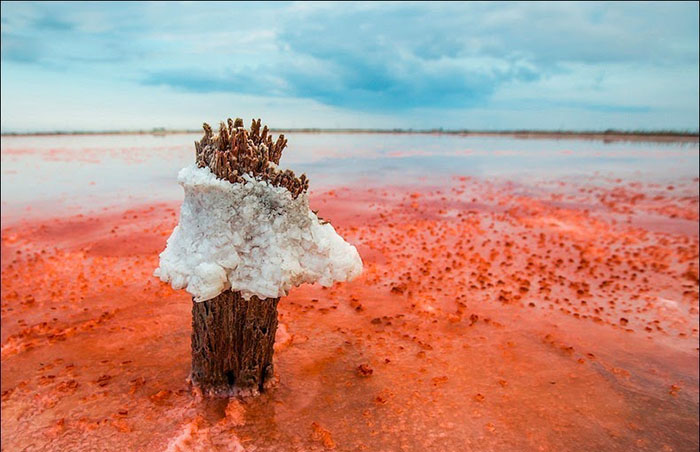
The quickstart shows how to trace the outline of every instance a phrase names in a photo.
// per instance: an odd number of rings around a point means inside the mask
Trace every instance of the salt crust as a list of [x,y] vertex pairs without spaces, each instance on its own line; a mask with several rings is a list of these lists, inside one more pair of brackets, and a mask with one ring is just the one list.
[[240,292],[246,300],[254,295],[260,298],[275,298],[286,295],[292,286],[316,282],[329,287],[333,282],[351,280],[362,272],[362,262],[356,248],[340,237],[329,223],[322,224],[316,215],[310,211],[306,192],[293,199],[289,191],[244,174],[245,183],[232,183],[219,179],[208,169],[192,165],[182,169],[178,175],[178,183],[184,187],[185,197],[181,208],[180,221],[167,242],[166,248],[160,255],[160,263],[154,274],[165,282],[170,282],[174,289],[184,288],[194,296],[195,301],[205,301],[213,298],[229,288]]

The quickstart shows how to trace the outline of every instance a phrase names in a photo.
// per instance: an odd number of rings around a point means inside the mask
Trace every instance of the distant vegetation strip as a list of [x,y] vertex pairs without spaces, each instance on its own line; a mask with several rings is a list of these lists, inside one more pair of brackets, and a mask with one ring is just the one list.
[[[420,134],[443,135],[472,136],[509,136],[518,138],[563,139],[588,139],[617,141],[621,140],[682,141],[698,141],[699,135],[698,131],[654,130],[636,130],[632,131],[624,130],[585,131],[533,130],[518,129],[512,130],[476,130],[462,129],[458,130],[438,129],[367,129],[339,128],[335,129],[313,128],[282,128],[270,130],[275,133],[311,133],[315,134],[330,133],[373,134]],[[52,131],[30,132],[3,132],[1,136],[35,136],[58,135],[140,135],[194,134],[202,132],[198,130],[183,130],[155,128],[150,130],[116,131]]]

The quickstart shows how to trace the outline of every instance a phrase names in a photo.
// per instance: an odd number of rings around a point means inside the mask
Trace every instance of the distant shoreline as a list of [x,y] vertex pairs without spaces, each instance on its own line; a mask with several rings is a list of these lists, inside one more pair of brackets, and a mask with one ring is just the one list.
[[[410,134],[433,135],[510,137],[524,139],[576,139],[595,140],[611,142],[616,141],[678,142],[699,142],[699,136],[697,132],[656,131],[619,131],[615,130],[601,131],[548,131],[526,130],[481,131],[463,130],[442,130],[438,129],[424,130],[400,129],[328,129],[302,128],[294,129],[288,128],[286,129],[270,129],[274,133],[340,134]],[[2,133],[1,136],[53,136],[76,135],[156,135],[189,134],[201,133],[201,130],[175,130],[153,129],[151,130],[123,131],[58,131],[44,132]]]

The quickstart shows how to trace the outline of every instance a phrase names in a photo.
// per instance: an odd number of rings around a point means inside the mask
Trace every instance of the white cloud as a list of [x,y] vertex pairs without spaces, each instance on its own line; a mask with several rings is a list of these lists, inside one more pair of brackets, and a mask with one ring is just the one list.
[[[388,127],[555,128],[628,127],[698,129],[698,4],[692,3],[359,3],[223,4],[219,3],[37,4],[3,2],[2,131],[32,128],[104,129],[144,127],[197,127],[201,115],[221,117],[233,114],[232,105],[256,116],[269,115],[282,126],[308,127]],[[428,123],[420,122],[428,111]]]

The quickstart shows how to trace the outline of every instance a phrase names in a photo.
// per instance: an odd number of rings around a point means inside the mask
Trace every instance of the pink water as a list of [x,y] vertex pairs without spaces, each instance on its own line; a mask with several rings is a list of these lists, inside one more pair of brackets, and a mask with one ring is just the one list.
[[299,135],[282,164],[305,170],[311,179],[311,205],[360,251],[366,269],[359,279],[327,289],[314,286],[298,287],[280,302],[275,362],[278,385],[259,397],[241,400],[204,399],[188,385],[191,299],[151,277],[166,240],[177,221],[181,196],[174,174],[192,158],[190,136],[171,136],[2,138],[2,450],[474,450],[668,450],[698,450],[698,204],[697,147],[630,144],[608,147],[596,143],[511,140],[442,140],[435,138]]

